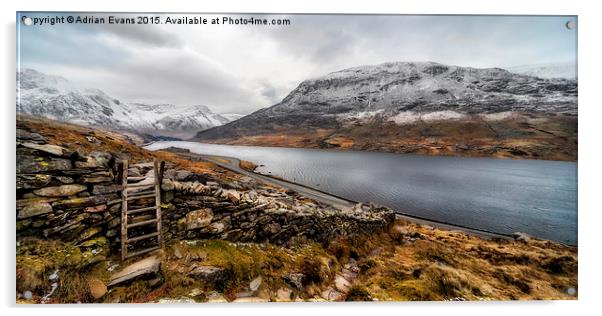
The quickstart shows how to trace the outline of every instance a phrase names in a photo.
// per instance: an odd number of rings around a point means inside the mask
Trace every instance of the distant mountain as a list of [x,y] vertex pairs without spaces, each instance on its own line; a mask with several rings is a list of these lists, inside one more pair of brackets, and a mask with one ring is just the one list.
[[559,78],[575,80],[577,79],[577,71],[575,63],[549,63],[547,64],[542,64],[528,65],[513,67],[508,68],[508,70],[515,73],[549,79],[555,78]]
[[498,68],[483,69],[445,65],[432,62],[395,62],[377,65],[356,67],[334,72],[321,77],[304,81],[279,103],[271,107],[262,109],[242,118],[224,125],[199,132],[196,139],[209,140],[258,135],[299,127],[308,128],[336,128],[351,122],[360,122],[377,118],[383,123],[394,122],[401,125],[418,121],[458,120],[477,114],[492,114],[505,112],[558,113],[575,115],[577,111],[577,80],[547,79],[517,74]]
[[44,74],[33,69],[24,69],[17,73],[17,98],[16,103],[18,113],[22,113],[54,119],[84,125],[93,125],[119,129],[130,130],[154,136],[164,136],[185,139],[192,137],[196,132],[209,128],[227,123],[236,118],[238,114],[229,114],[223,115],[212,112],[206,105],[193,105],[182,107],[169,104],[156,104],[152,105],[136,103],[125,103],[108,95],[99,89],[84,89],[77,87],[62,77]]

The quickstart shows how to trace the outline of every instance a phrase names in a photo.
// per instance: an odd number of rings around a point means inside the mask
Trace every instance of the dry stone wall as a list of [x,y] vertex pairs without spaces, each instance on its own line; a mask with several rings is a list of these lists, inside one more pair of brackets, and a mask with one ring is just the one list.
[[[296,236],[303,236],[323,243],[341,235],[352,237],[385,230],[395,216],[390,209],[368,205],[361,205],[343,211],[327,207],[297,196],[294,192],[286,192],[259,185],[247,185],[239,186],[235,183],[221,184],[204,175],[176,169],[173,165],[167,164],[162,183],[162,215],[164,240],[174,239],[215,238],[246,242],[261,242],[266,241],[281,244]],[[87,154],[50,144],[44,136],[24,130],[17,130],[16,197],[17,239],[32,237],[63,240],[86,248],[96,256],[119,251],[121,200],[120,161],[123,157],[109,152],[94,152]],[[133,168],[128,172],[143,177],[148,170]]]

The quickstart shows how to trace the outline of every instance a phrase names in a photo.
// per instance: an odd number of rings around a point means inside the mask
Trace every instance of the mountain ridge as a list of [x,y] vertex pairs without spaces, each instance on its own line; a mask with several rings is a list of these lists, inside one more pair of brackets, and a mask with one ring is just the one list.
[[163,136],[180,138],[184,139],[192,137],[197,131],[202,130],[226,123],[231,121],[231,116],[215,113],[205,105],[189,105],[181,107],[177,107],[171,104],[157,104],[125,103],[108,95],[100,89],[78,87],[73,84],[63,77],[45,74],[33,69],[23,69],[17,72],[17,95],[16,104],[18,113],[22,113],[54,119],[84,125],[91,125],[108,127],[133,131],[154,136]]
[[[441,152],[439,147],[454,146],[483,149],[483,145],[475,144],[475,139],[481,138],[494,145],[478,155],[498,155],[498,146],[506,152],[522,152],[512,149],[515,144],[500,143],[501,134],[513,139],[519,137],[521,141],[542,136],[535,129],[546,130],[547,126],[534,126],[543,124],[562,125],[557,134],[562,136],[562,143],[576,135],[577,95],[577,81],[566,79],[548,79],[514,73],[500,68],[476,68],[445,65],[433,62],[391,62],[381,64],[348,68],[302,82],[277,104],[254,112],[235,121],[197,133],[195,141],[243,145],[310,147],[327,148],[333,147],[400,152]],[[456,149],[444,149],[446,154],[456,154]],[[382,135],[385,140],[374,139],[374,135]],[[535,155],[554,156],[540,151]],[[562,150],[557,143],[552,151]],[[473,135],[465,130],[478,130]],[[496,130],[490,126],[497,125],[502,125]],[[572,159],[563,154],[561,159]],[[568,153],[571,158],[577,154]]]

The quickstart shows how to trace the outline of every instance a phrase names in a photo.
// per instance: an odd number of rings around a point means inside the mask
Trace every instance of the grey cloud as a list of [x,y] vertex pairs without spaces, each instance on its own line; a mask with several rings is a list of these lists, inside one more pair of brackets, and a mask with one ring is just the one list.
[[133,45],[137,43],[157,47],[165,47],[180,48],[184,46],[185,42],[181,37],[174,33],[170,33],[165,31],[160,28],[147,25],[140,25],[129,25],[125,27],[117,25],[109,25],[102,28],[106,32],[116,36],[120,37]]

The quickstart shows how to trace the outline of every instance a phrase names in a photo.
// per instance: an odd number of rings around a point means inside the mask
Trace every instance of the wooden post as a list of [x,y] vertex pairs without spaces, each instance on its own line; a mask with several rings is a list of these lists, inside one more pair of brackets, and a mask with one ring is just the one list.
[[162,248],[161,220],[161,197],[160,190],[161,184],[160,180],[161,174],[160,166],[162,167],[164,163],[160,163],[155,157],[154,162],[154,171],[155,191],[156,213],[157,222],[156,225],[158,234],[157,239],[158,237],[158,246]]
[[123,160],[122,185],[122,203],[121,226],[121,257],[123,262],[127,257],[127,240],[128,236],[127,229],[127,222],[128,218],[127,214],[128,210],[127,205],[127,194],[128,172],[128,160]]

